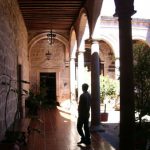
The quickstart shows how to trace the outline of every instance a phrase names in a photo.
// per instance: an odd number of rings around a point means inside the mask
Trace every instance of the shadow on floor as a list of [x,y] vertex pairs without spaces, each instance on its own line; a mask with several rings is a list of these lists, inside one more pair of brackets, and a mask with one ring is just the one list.
[[119,145],[119,123],[102,123],[103,126],[105,130],[105,132],[99,132],[99,135],[104,139],[110,143],[115,149],[118,149]]

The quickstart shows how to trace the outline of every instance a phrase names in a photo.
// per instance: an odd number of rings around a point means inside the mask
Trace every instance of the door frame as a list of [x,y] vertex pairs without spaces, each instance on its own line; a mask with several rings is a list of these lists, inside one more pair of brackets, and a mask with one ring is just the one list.
[[[48,83],[46,87],[51,91],[51,89],[54,89],[54,93],[53,92],[51,94],[53,95],[54,94],[54,96],[54,97],[49,96],[51,97],[49,97],[47,92],[47,95],[48,100],[52,101],[50,100],[57,101],[56,90],[56,72],[40,72],[40,81],[39,85],[41,88],[41,83],[42,79],[45,79],[43,78],[42,78],[45,73],[46,78],[47,77],[49,77],[51,77],[49,78],[54,77],[52,82],[54,83],[54,87],[51,85],[49,84]],[[46,81],[47,83],[49,79],[47,78]]]
[[40,73],[55,73],[56,75],[56,101],[58,101],[59,103],[60,99],[60,85],[59,87],[60,83],[60,69],[41,69],[37,71],[37,79],[38,91],[40,91]]

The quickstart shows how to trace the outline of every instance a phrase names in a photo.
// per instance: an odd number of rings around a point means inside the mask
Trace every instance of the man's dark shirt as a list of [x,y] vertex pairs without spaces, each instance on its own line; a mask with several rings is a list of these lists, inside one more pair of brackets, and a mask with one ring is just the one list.
[[88,92],[84,92],[84,93],[80,95],[79,105],[78,108],[78,112],[79,118],[88,118],[89,116],[90,107],[91,103],[91,96]]

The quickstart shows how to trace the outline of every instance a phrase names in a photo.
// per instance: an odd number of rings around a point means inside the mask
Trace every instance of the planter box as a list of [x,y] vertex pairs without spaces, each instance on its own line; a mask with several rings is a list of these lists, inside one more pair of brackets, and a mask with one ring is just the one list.
[[104,122],[108,121],[108,113],[104,112],[100,114],[100,119],[103,123]]

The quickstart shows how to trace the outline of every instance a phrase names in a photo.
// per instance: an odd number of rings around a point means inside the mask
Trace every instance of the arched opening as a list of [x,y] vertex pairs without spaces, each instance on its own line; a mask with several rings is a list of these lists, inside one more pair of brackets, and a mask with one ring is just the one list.
[[105,41],[101,40],[100,39],[99,45],[100,43],[100,74],[104,76],[107,76],[113,79],[115,79],[115,57],[112,49]]
[[[69,99],[70,97],[69,93],[70,89],[70,83],[69,70],[68,63],[69,57],[68,59],[69,54],[68,47],[68,41],[63,37],[57,34],[52,45],[49,44],[48,39],[45,33],[38,35],[32,39],[29,45],[29,52],[30,72],[30,88],[33,92],[37,93],[44,94],[45,99],[51,103],[56,103],[56,101],[60,102],[66,99]],[[50,57],[51,58],[47,58],[46,54],[48,53],[49,51]]]
[[77,84],[76,73],[76,62],[77,58],[76,60],[77,47],[77,43],[76,34],[74,29],[72,29],[70,40],[70,99],[73,100],[77,100],[77,86],[76,82]]
[[[78,98],[79,96],[82,92],[82,85],[83,83],[87,83],[90,87],[91,83],[90,74],[86,68],[85,65],[85,53],[87,49],[86,50],[85,44],[85,40],[88,39],[89,39],[89,28],[88,19],[84,9],[82,9],[80,13],[79,22],[79,27],[77,37],[77,46],[78,50],[76,62],[78,63],[76,63],[77,73],[77,78]],[[89,86],[89,90],[91,89]]]

